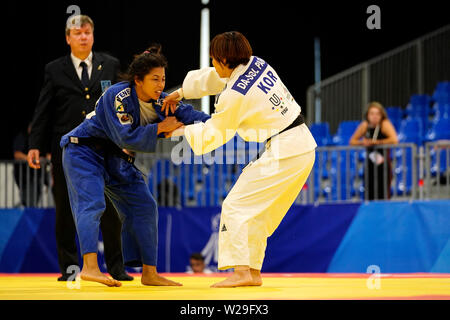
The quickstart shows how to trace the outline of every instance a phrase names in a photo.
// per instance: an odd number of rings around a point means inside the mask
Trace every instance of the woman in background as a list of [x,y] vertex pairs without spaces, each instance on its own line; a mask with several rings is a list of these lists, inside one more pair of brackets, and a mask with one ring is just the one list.
[[383,106],[377,102],[370,102],[364,116],[364,120],[359,125],[350,139],[350,145],[361,145],[367,147],[368,165],[367,181],[365,181],[366,191],[368,194],[368,200],[385,199],[390,199],[390,186],[392,173],[390,161],[390,153],[387,149],[385,153],[382,148],[376,148],[377,145],[390,144],[398,144],[398,139],[397,134],[393,125],[389,119]]

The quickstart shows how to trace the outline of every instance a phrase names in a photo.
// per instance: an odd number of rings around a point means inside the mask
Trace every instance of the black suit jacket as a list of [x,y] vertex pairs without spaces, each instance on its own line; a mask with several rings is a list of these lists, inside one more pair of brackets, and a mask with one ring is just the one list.
[[93,52],[93,66],[90,81],[87,87],[83,86],[77,74],[71,58],[70,54],[55,60],[46,65],[45,70],[44,82],[34,114],[29,141],[29,148],[32,149],[46,150],[50,132],[52,160],[53,163],[61,163],[61,149],[59,146],[59,142],[62,136],[80,124],[84,119],[87,114],[94,110],[96,102],[102,93],[102,85],[113,84],[117,81],[117,77],[120,70],[120,65],[119,60],[109,55],[102,53]]

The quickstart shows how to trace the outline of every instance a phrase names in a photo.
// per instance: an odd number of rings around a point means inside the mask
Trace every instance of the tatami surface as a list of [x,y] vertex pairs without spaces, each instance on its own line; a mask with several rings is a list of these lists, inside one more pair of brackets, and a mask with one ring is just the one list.
[[450,300],[450,274],[383,274],[379,275],[361,274],[263,274],[263,285],[259,287],[223,288],[209,288],[212,284],[225,278],[224,274],[202,275],[198,276],[177,273],[167,274],[161,273],[166,277],[182,283],[182,287],[152,287],[140,285],[140,274],[133,274],[136,280],[129,282],[122,282],[122,287],[110,288],[100,284],[85,281],[63,282],[56,281],[57,274],[0,274],[0,300],[7,300],[259,300],[280,299],[284,300],[349,299],[439,299]]

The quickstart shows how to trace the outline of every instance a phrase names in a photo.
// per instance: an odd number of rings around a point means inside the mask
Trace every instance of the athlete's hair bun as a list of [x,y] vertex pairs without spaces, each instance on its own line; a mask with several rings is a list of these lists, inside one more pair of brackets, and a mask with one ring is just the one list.
[[167,61],[161,51],[162,47],[160,44],[155,43],[150,45],[146,50],[139,54],[135,55],[133,60],[129,66],[127,73],[121,73],[119,79],[122,81],[127,81],[134,85],[136,79],[143,80],[146,74],[147,74],[154,68],[160,67],[167,68]]
[[161,54],[162,48],[162,46],[160,44],[156,43],[151,45],[150,46],[150,47],[145,50],[144,53],[157,54]]

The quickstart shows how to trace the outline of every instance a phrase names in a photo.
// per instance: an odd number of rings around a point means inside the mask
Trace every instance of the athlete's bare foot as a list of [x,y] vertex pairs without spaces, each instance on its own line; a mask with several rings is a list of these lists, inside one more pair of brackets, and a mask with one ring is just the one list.
[[85,270],[84,267],[80,274],[80,278],[83,280],[88,281],[98,282],[102,284],[106,285],[110,287],[120,287],[122,284],[118,281],[114,279],[112,279],[108,277],[104,274],[99,271],[97,272],[94,270]]
[[252,278],[253,284],[251,285],[256,286],[261,286],[262,284],[262,279],[260,271],[261,270],[253,269],[251,267],[250,271]]
[[163,277],[158,274],[156,270],[156,266],[143,265],[143,270],[141,279],[141,283],[144,285],[151,286],[182,286],[182,284],[168,279]]
[[119,281],[110,278],[101,272],[98,266],[97,253],[88,253],[83,255],[83,267],[80,276],[81,279],[87,281],[99,282],[100,283],[106,285],[110,287],[119,287],[122,285]]
[[259,273],[259,279],[258,277],[258,273],[255,272],[255,276],[252,275],[251,270],[248,266],[236,266],[233,274],[224,280],[220,282],[216,283],[211,286],[213,288],[227,288],[245,286],[258,286],[262,284],[261,278]]

